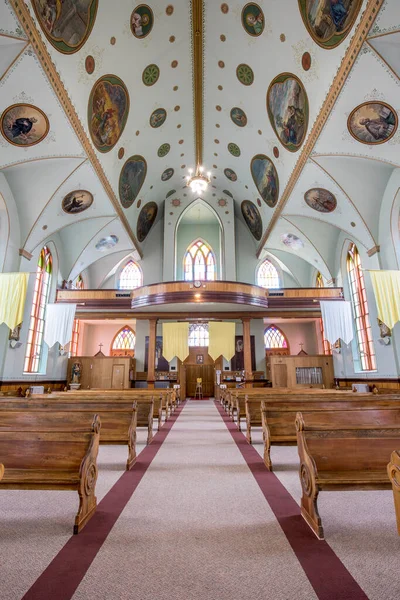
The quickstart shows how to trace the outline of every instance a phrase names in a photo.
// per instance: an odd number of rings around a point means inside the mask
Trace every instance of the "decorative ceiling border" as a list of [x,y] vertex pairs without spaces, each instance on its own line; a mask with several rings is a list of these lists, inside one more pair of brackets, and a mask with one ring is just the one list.
[[204,0],[191,0],[192,32],[192,64],[193,86],[194,119],[195,141],[195,148],[196,166],[201,165],[203,160],[204,118]]
[[121,222],[140,257],[143,258],[143,255],[135,235],[126,217],[98,158],[81,123],[77,113],[69,97],[38,30],[37,29],[24,0],[9,0],[10,3],[28,39],[34,50],[49,81],[57,96],[60,103],[93,167]]
[[270,235],[303,170],[326,123],[350,72],[367,37],[371,27],[379,11],[385,0],[369,0],[361,19],[330,88],[320,111],[314,123],[310,133],[301,151],[301,153],[273,215],[258,247],[256,255],[259,258]]

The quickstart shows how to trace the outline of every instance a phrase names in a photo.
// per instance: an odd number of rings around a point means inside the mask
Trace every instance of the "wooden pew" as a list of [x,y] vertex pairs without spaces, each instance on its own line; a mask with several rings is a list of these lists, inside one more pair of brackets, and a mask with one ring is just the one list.
[[387,461],[393,447],[400,447],[400,409],[363,409],[355,411],[326,411],[318,413],[297,414],[296,419],[297,442],[300,461],[300,480],[302,488],[301,514],[319,539],[324,539],[322,521],[318,511],[317,501],[319,492],[323,490],[374,490],[391,489],[391,484],[387,471]]
[[46,400],[33,402],[12,401],[0,404],[0,426],[11,418],[26,428],[32,418],[34,423],[36,416],[40,414],[43,422],[49,419],[61,426],[65,425],[72,428],[79,427],[80,423],[90,420],[94,414],[98,414],[102,423],[100,439],[100,445],[113,445],[117,444],[128,445],[128,456],[125,469],[130,470],[135,463],[137,458],[136,449],[137,407],[136,402],[129,401],[115,405],[108,403],[62,402],[50,398]]
[[392,484],[397,524],[398,532],[400,536],[400,451],[396,450],[392,452],[390,462],[387,467],[389,477]]
[[150,444],[153,438],[153,421],[154,403],[154,399],[147,399],[141,398],[137,405],[137,427],[147,427],[147,444]]
[[4,465],[0,463],[0,482],[3,477],[4,475]]
[[97,504],[95,489],[98,474],[97,459],[100,437],[101,422],[99,417],[95,414],[90,427],[87,422],[82,422],[80,427],[69,428],[68,425],[61,425],[59,421],[52,421],[50,413],[43,420],[43,413],[31,418],[27,424],[23,426],[17,413],[14,425],[11,416],[5,425],[0,420],[0,452],[5,468],[3,477],[0,482],[0,489],[47,490],[77,490],[79,497],[79,507],[75,520],[73,531],[75,535],[82,529],[95,512]]
[[260,427],[263,425],[262,420],[262,413],[261,408],[262,400],[258,397],[251,397],[249,398],[246,394],[245,401],[246,429],[246,438],[250,444],[252,443],[251,432],[251,427],[256,426]]
[[264,448],[264,462],[267,468],[272,472],[271,445],[297,445],[297,436],[295,422],[297,413],[301,412],[304,416],[309,413],[332,411],[359,410],[367,410],[375,408],[384,409],[400,408],[400,400],[388,398],[383,396],[374,396],[369,400],[362,398],[354,398],[348,396],[340,398],[336,397],[332,399],[328,398],[309,397],[280,400],[273,397],[262,401],[261,406]]

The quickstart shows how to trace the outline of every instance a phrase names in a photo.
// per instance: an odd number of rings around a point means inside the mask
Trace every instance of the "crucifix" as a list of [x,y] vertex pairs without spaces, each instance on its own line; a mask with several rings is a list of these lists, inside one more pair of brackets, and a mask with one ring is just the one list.
[[102,352],[102,349],[103,345],[101,342],[99,345],[99,351]]

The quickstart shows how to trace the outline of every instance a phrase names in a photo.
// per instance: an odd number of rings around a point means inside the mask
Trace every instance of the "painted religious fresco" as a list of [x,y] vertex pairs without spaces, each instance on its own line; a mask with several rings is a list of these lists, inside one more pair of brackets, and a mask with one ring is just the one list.
[[398,125],[398,117],[394,109],[385,103],[372,101],[361,104],[354,109],[349,116],[348,121],[348,128],[352,136],[358,141],[365,144],[380,144],[389,140],[396,132]]
[[169,168],[165,170],[164,171],[161,176],[161,180],[164,182],[169,180],[173,175],[174,173],[174,169],[170,168]]
[[78,214],[88,209],[92,205],[93,201],[93,195],[89,192],[85,190],[74,190],[65,196],[62,202],[62,210],[69,214]]
[[279,178],[275,167],[272,161],[266,155],[256,155],[251,162],[250,169],[255,184],[262,198],[270,208],[274,208],[277,202],[279,195]]
[[104,252],[113,248],[116,246],[119,240],[117,236],[112,234],[110,235],[105,237],[99,240],[95,247],[97,251]]
[[2,115],[0,123],[1,132],[7,141],[16,146],[27,147],[40,143],[46,136],[49,130],[49,122],[47,117],[43,111],[33,105],[27,104],[14,104],[6,109]]
[[71,54],[76,52],[83,46],[90,34],[95,21],[98,5],[98,0],[32,0],[32,4],[37,18],[44,33],[51,44],[59,51],[65,54]]
[[232,120],[237,126],[241,127],[245,127],[247,124],[247,117],[244,111],[238,107],[235,107],[231,109],[230,114]]
[[153,27],[154,22],[154,18],[152,9],[148,5],[141,4],[136,7],[133,11],[131,17],[131,30],[133,35],[137,38],[142,39],[146,37],[151,31]]
[[335,47],[343,41],[350,31],[358,15],[363,0],[298,0],[300,12],[304,23],[310,35],[317,44],[326,49],[330,49]]
[[113,75],[105,75],[96,82],[90,94],[88,106],[88,120],[89,130],[94,144],[99,151],[104,153],[110,151],[118,141],[124,129],[128,117],[129,109],[129,95],[126,87],[122,80]]
[[242,24],[247,33],[252,36],[257,36],[261,35],[264,29],[264,16],[263,12],[258,4],[252,3],[247,3],[244,7],[242,11]]
[[167,113],[165,109],[161,108],[154,110],[150,117],[149,122],[151,127],[153,128],[157,128],[161,126],[165,122],[167,115]]
[[127,159],[121,171],[119,182],[119,195],[121,204],[125,208],[129,208],[135,201],[144,182],[147,171],[147,164],[144,158],[138,155],[135,155]]
[[267,94],[267,110],[271,124],[279,140],[287,150],[294,152],[298,150],[304,141],[308,125],[309,109],[307,94],[302,83],[295,75],[288,73],[283,73],[276,77],[270,84]]
[[298,250],[303,248],[304,247],[304,243],[303,242],[300,238],[295,235],[291,233],[284,233],[286,234],[282,234],[281,239],[282,243],[289,248],[293,250]]
[[261,216],[259,211],[257,207],[251,202],[246,200],[241,203],[241,208],[244,219],[252,234],[257,241],[261,240],[262,234],[263,229]]
[[229,168],[224,169],[224,171],[225,176],[231,181],[234,182],[238,181],[237,180],[237,176],[235,172],[231,169]]
[[304,196],[305,201],[309,207],[319,212],[325,213],[329,213],[335,210],[337,203],[335,196],[330,192],[323,188],[312,188],[307,191]]
[[[156,336],[155,362],[155,371],[169,371],[169,365],[168,361],[164,358],[162,354],[163,350],[163,340],[162,336]],[[149,336],[145,336],[145,347],[144,370],[146,372],[148,372],[148,365],[149,343]]]
[[137,237],[139,242],[143,242],[147,236],[156,218],[158,210],[158,205],[154,202],[149,202],[140,211],[137,223]]

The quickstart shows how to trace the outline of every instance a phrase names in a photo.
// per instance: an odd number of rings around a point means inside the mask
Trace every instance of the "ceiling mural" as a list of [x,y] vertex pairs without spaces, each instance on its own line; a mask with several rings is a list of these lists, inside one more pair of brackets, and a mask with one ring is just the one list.
[[236,182],[237,180],[237,174],[233,170],[229,168],[225,168],[224,171],[225,176],[232,182]]
[[230,112],[230,116],[232,120],[237,126],[241,127],[245,127],[247,124],[247,117],[244,111],[238,107],[233,107]]
[[68,55],[77,52],[83,46],[90,34],[95,21],[98,5],[98,0],[80,0],[79,4],[74,0],[32,0],[33,7],[41,27],[48,40],[58,51]]
[[302,240],[294,234],[292,233],[286,233],[281,236],[281,240],[283,244],[293,250],[299,250],[303,248],[304,248],[304,244]]
[[325,213],[329,213],[335,210],[337,203],[335,196],[327,190],[322,188],[312,188],[307,191],[304,196],[305,201],[309,207],[319,212]]
[[154,202],[148,202],[141,210],[138,218],[137,227],[137,236],[139,241],[142,242],[145,240],[157,216],[158,208],[157,204]]
[[272,209],[276,204],[279,197],[279,179],[277,171],[271,159],[264,155],[256,155],[251,161],[250,167],[252,176],[257,189],[268,206]]
[[309,33],[315,42],[325,49],[331,49],[340,44],[349,33],[359,12],[363,0],[298,0],[299,4],[299,8],[305,25]]
[[395,135],[398,125],[398,117],[394,109],[386,103],[370,101],[357,106],[350,114],[348,120],[348,128],[352,136],[358,141],[365,144],[381,144],[389,140]]
[[85,190],[75,190],[70,192],[63,198],[62,203],[62,210],[67,213],[72,215],[81,213],[88,209],[92,205],[93,201],[93,195],[89,192]]
[[151,127],[153,128],[157,128],[164,124],[164,121],[165,123],[167,117],[167,113],[165,109],[161,108],[154,110],[151,115],[149,121]]
[[127,160],[122,168],[119,181],[119,195],[122,206],[126,209],[132,205],[136,199],[143,185],[147,171],[147,165],[146,160],[141,156],[135,155],[127,159]]
[[302,144],[306,135],[309,115],[309,108],[307,95],[304,87],[300,80],[294,75],[289,73],[283,73],[275,78],[270,85],[267,94],[267,109],[271,124],[279,140],[286,149],[292,152],[296,152]]
[[89,98],[88,109],[88,118],[89,130],[95,147],[101,152],[109,152],[115,145],[121,136],[127,122],[129,110],[129,96],[127,88],[120,78],[114,75],[105,75],[98,80],[93,87]]
[[247,33],[252,36],[257,36],[261,35],[264,29],[264,15],[262,10],[258,4],[252,3],[247,3],[243,8],[241,17],[243,26]]
[[136,38],[141,39],[145,38],[151,31],[153,27],[154,23],[154,18],[152,9],[146,5],[142,4],[137,6],[133,11],[131,17],[131,29],[132,33]]
[[117,244],[119,240],[117,236],[112,234],[101,239],[96,243],[95,248],[100,252],[105,252],[115,247]]
[[6,140],[15,146],[28,147],[39,143],[47,136],[49,129],[49,121],[45,113],[37,107],[27,104],[14,104],[6,109],[2,115],[0,123],[1,132]]
[[256,206],[250,201],[244,200],[241,204],[241,209],[243,217],[248,227],[254,238],[258,241],[261,239],[263,230],[262,221],[260,213]]
[[161,180],[164,182],[169,180],[174,174],[174,169],[170,168],[168,168],[162,173],[161,178]]

